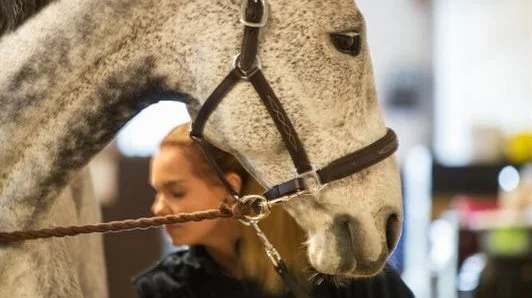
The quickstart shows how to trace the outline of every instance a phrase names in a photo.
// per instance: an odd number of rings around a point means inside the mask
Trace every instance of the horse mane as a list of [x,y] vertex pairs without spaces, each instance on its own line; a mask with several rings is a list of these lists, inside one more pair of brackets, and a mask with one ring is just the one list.
[[0,36],[4,35],[4,34],[14,30],[29,18],[38,12],[44,7],[54,0],[2,0],[0,3]]

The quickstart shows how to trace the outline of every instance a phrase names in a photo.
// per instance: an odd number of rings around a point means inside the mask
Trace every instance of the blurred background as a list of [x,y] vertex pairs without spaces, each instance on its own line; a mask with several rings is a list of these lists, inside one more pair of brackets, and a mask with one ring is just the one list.
[[[402,169],[405,221],[402,239],[391,261],[419,298],[490,297],[532,297],[532,161],[532,0],[358,0],[357,4],[366,18],[380,102],[388,125],[397,131],[401,145],[397,156]],[[149,210],[154,194],[148,183],[149,158],[162,138],[172,127],[189,120],[183,104],[163,101],[146,109],[123,128],[117,139],[90,163],[96,193],[101,202],[105,221],[150,216]],[[110,297],[134,297],[129,279],[170,251],[159,229],[106,235],[105,241]]]

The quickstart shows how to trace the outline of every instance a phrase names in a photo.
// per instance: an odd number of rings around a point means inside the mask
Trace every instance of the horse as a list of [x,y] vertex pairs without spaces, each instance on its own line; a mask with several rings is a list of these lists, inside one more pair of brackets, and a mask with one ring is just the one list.
[[[65,238],[51,241],[34,241],[11,246],[0,247],[0,263],[3,268],[0,272],[0,297],[108,297],[102,235],[94,234],[69,239]],[[74,174],[68,185],[63,189],[58,191],[58,195],[45,218],[40,222],[27,222],[22,227],[42,227],[56,225],[80,225],[93,223],[101,220],[100,209],[93,193],[90,171],[85,167]],[[32,16],[51,1],[34,0],[10,0],[0,3],[0,36],[15,29],[28,18]],[[9,212],[19,212],[19,207],[12,203],[4,205],[5,201],[0,200],[0,214],[5,215]],[[34,209],[25,211],[40,212],[36,204]],[[2,224],[0,230],[7,226]],[[0,129],[0,137],[4,130]],[[15,210],[9,210],[13,205]]]
[[[3,231],[38,228],[53,224],[57,217],[76,218],[75,207],[64,210],[58,198],[94,155],[102,149],[125,123],[144,108],[164,97],[186,102],[190,115],[195,119],[209,94],[232,68],[243,36],[238,16],[243,12],[240,1],[116,0],[59,0],[51,3],[13,32],[3,36],[0,42],[0,107],[0,225]],[[267,24],[261,32],[258,54],[262,70],[287,114],[313,167],[319,168],[381,139],[387,130],[379,108],[363,16],[352,0],[302,1],[276,0],[270,2]],[[398,241],[402,222],[402,201],[398,165],[391,156],[355,174],[330,183],[317,195],[294,198],[282,204],[308,234],[308,257],[313,268],[322,273],[351,278],[378,275]],[[251,86],[243,81],[237,83],[213,112],[205,127],[205,137],[213,144],[237,156],[258,181],[267,188],[297,177],[290,156],[272,118]],[[53,239],[0,246],[0,291],[35,297],[47,296],[104,297],[87,291],[92,286],[103,288],[101,276],[81,278],[79,269],[69,263],[75,258],[101,253],[93,247],[80,256],[71,250],[76,239]],[[23,289],[12,289],[18,279],[26,285]],[[35,257],[40,259],[39,265],[48,262],[47,266],[35,267]]]

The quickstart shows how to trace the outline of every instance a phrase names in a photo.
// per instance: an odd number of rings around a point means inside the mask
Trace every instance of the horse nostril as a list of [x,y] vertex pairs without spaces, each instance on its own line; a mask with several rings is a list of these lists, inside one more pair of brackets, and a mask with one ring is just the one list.
[[333,226],[333,230],[336,237],[338,248],[342,250],[341,255],[348,255],[353,253],[353,248],[355,238],[356,228],[354,219],[348,215],[340,215],[335,218]]
[[400,225],[399,218],[397,214],[391,214],[388,218],[386,224],[386,239],[388,251],[391,253],[391,252],[394,248],[397,241],[397,237],[399,236],[399,231]]

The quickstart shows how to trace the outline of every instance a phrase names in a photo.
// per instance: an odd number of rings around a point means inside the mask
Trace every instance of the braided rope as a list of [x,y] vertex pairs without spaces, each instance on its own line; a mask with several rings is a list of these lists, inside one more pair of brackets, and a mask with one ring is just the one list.
[[114,232],[135,230],[152,228],[164,225],[194,221],[200,221],[221,218],[226,218],[230,217],[239,218],[243,218],[244,214],[248,214],[250,211],[249,207],[239,204],[228,206],[222,203],[218,209],[214,209],[190,213],[183,213],[174,215],[162,216],[147,218],[131,219],[79,226],[75,226],[48,228],[38,230],[7,232],[0,232],[0,244],[4,244],[18,241],[57,237],[73,236],[81,234]]

